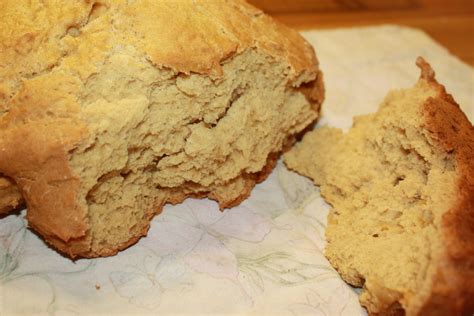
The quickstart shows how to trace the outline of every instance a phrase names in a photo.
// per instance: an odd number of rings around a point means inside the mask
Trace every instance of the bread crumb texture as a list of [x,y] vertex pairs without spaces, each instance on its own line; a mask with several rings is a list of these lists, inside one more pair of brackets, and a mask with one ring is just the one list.
[[453,99],[434,78],[434,72],[421,57],[417,62],[422,70],[421,78],[413,88],[389,92],[376,113],[355,118],[353,126],[345,135],[340,129],[322,127],[306,135],[301,143],[285,155],[285,163],[292,169],[312,179],[320,187],[322,196],[333,206],[328,218],[326,256],[347,283],[364,288],[359,300],[371,315],[460,315],[474,312],[474,128]]
[[18,190],[26,202],[28,223],[50,244],[71,257],[91,257],[112,255],[133,243],[147,232],[151,218],[168,202],[177,203],[190,196],[212,198],[223,208],[233,206],[248,196],[254,185],[268,174],[283,148],[293,142],[294,136],[317,119],[324,92],[322,78],[313,48],[296,32],[285,27],[241,0],[181,1],[51,1],[5,0],[0,3],[0,173],[9,178],[0,179],[0,202],[6,210],[22,203],[3,200],[3,191],[8,198],[14,197],[8,190]]

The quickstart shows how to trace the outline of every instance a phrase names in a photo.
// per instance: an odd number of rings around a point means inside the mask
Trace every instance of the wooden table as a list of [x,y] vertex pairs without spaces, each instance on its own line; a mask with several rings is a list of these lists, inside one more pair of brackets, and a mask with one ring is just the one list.
[[373,25],[387,23],[405,25],[420,28],[464,61],[474,66],[474,0],[248,0],[287,25],[300,30],[315,28],[329,28]]

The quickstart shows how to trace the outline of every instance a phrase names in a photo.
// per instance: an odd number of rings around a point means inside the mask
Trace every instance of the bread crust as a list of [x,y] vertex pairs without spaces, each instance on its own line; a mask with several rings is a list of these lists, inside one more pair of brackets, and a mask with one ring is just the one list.
[[429,65],[420,57],[416,63],[422,69],[421,77],[439,90],[439,98],[430,98],[424,105],[423,110],[425,126],[429,136],[443,151],[454,156],[459,177],[457,185],[458,189],[458,198],[456,204],[442,217],[442,235],[445,246],[445,251],[436,268],[432,288],[430,294],[425,300],[417,314],[422,315],[471,315],[474,311],[474,168],[474,128],[451,95],[447,93],[445,87],[436,81],[434,72]]
[[436,263],[431,273],[427,278],[431,278],[417,294],[416,302],[406,312],[398,302],[377,313],[368,313],[372,315],[453,315],[472,315],[474,311],[474,249],[474,160],[474,128],[451,95],[447,93],[445,87],[436,81],[434,71],[431,67],[423,58],[419,57],[416,62],[421,71],[420,79],[425,81],[438,91],[437,97],[430,97],[423,105],[421,111],[424,123],[422,127],[432,146],[437,148],[455,160],[458,178],[457,183],[458,196],[455,203],[442,217],[440,230],[443,246],[443,251],[440,257],[433,259]]
[[[158,69],[168,70],[176,74],[200,74],[217,81],[222,75],[222,65],[247,50],[255,49],[265,53],[276,61],[283,61],[288,65],[289,89],[297,90],[304,84],[304,92],[314,111],[318,112],[324,97],[322,78],[313,48],[296,32],[285,27],[243,1],[183,1],[175,2],[140,0],[129,6],[127,1],[88,1],[68,3],[61,7],[34,3],[30,6],[24,1],[6,1],[0,11],[0,29],[16,31],[0,32],[0,40],[6,48],[0,51],[0,143],[0,173],[12,178],[18,186],[28,207],[27,216],[29,224],[49,243],[70,257],[91,257],[112,255],[134,243],[147,232],[151,218],[160,211],[164,203],[179,201],[196,193],[175,194],[157,202],[155,210],[145,210],[143,219],[148,223],[127,241],[111,249],[105,248],[99,252],[91,250],[90,221],[86,203],[81,196],[80,187],[81,179],[74,173],[69,164],[75,149],[89,138],[89,130],[81,115],[80,99],[82,86],[98,71],[99,66],[113,48],[108,37],[115,27],[122,27],[124,34],[115,37],[124,45],[131,45]],[[254,185],[268,175],[270,168],[259,173],[243,175],[247,187],[231,201],[223,200],[216,191],[204,192],[198,196],[216,199],[223,208],[238,204],[247,197]],[[100,17],[100,10],[109,10],[112,16],[120,12],[119,18],[97,20],[94,25],[97,31],[88,33],[86,40],[94,44],[84,51],[74,37],[93,20]],[[275,152],[269,159],[268,166],[272,166],[281,152]],[[32,11],[38,20],[28,22]],[[46,77],[50,80],[35,80]],[[41,30],[34,27],[41,24]],[[171,24],[169,16],[174,16]]]
[[12,211],[19,209],[24,206],[24,202],[22,196],[16,184],[10,179],[6,177],[0,175],[0,216],[9,214]]

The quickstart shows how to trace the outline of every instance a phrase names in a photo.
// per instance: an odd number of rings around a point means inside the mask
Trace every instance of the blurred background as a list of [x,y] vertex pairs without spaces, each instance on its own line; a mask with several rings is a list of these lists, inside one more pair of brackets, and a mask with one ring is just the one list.
[[420,28],[464,61],[474,66],[474,0],[248,0],[249,2],[262,9],[287,25],[300,30],[315,28],[332,28],[371,25],[387,23],[405,25]]

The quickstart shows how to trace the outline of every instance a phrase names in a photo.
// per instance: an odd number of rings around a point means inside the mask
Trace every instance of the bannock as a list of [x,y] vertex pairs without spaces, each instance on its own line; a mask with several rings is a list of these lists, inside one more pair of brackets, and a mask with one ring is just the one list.
[[0,212],[4,212],[26,201],[28,224],[54,247],[70,257],[92,257],[112,255],[132,244],[147,232],[151,218],[167,203],[178,203],[187,197],[208,197],[217,201],[222,209],[236,205],[248,196],[255,183],[265,178],[283,149],[292,143],[295,135],[317,119],[323,98],[322,77],[313,48],[295,31],[289,29],[241,0],[182,1],[123,0],[85,1],[43,1],[7,0],[0,3],[0,166]]
[[339,129],[324,127],[305,135],[301,143],[285,155],[285,160],[288,167],[314,180],[321,188],[321,194],[333,207],[328,216],[326,257],[348,283],[364,289],[359,299],[371,315],[469,315],[474,311],[474,128],[454,100],[435,79],[433,69],[420,57],[417,62],[422,76],[413,88],[390,92],[381,105],[377,113],[355,118],[353,126],[345,135]]

